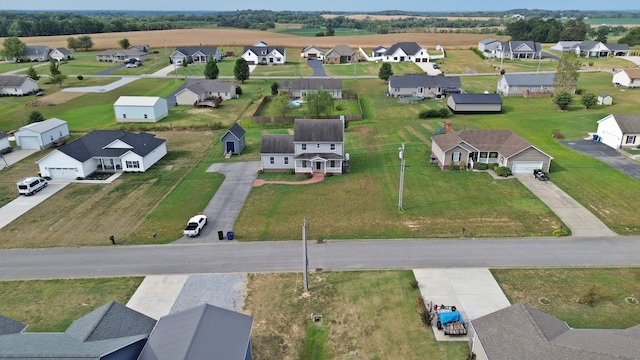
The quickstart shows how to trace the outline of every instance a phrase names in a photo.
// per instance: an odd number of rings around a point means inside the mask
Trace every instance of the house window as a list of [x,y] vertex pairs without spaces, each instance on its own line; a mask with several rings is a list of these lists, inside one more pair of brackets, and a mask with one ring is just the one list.
[[284,161],[283,159],[285,165],[288,165],[289,163],[289,159],[288,157],[284,157]]
[[307,148],[306,144],[302,144],[302,146],[301,144],[302,150],[307,150]]
[[496,152],[490,152],[489,154],[489,158],[494,159],[496,159],[498,157],[498,153]]
[[320,144],[317,144],[316,148],[319,149],[320,148]]
[[486,159],[488,155],[488,153],[486,152],[480,152],[479,157],[482,159]]
[[334,166],[335,168],[335,160],[331,160],[329,164],[331,165],[329,166],[333,168]]
[[330,150],[332,150],[332,151],[336,149],[336,145],[334,144],[330,144]]
[[123,113],[122,118],[126,119],[127,117],[125,113],[124,115]]
[[147,119],[148,117],[148,115],[146,114],[144,114],[144,118]]
[[461,155],[461,153],[459,152],[455,152],[454,151],[452,160],[455,162],[460,161]]
[[132,168],[136,169],[140,168],[139,163],[138,161],[126,161],[125,164],[127,168]]
[[636,136],[634,135],[629,135],[628,137],[627,135],[626,142],[624,143],[629,144],[635,144],[636,138]]
[[274,157],[270,157],[270,164],[273,165],[274,165],[275,162],[275,158]]
[[307,167],[307,162],[308,161],[304,160],[302,162],[302,167],[305,168]]

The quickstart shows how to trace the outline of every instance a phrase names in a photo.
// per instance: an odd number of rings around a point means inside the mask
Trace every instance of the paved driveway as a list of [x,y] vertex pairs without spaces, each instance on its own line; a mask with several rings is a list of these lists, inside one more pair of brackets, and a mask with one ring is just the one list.
[[576,141],[564,141],[563,144],[581,153],[591,156],[604,162],[636,179],[640,180],[640,165],[632,160],[620,154],[614,149],[602,143],[589,140],[580,140]]
[[124,77],[112,83],[105,85],[101,86],[81,87],[75,87],[65,88],[60,91],[64,92],[69,92],[96,93],[100,93],[107,92],[120,87],[137,80],[141,78],[137,76],[131,76],[129,77]]
[[7,204],[0,208],[0,229],[4,227],[36,206],[68,185],[72,181],[68,180],[51,180],[48,186],[31,196],[20,196]]
[[323,64],[321,60],[313,59],[307,59],[307,65],[309,66],[313,69],[313,73],[312,76],[319,77],[327,76],[326,72],[323,66]]
[[[234,223],[241,210],[257,176],[257,173],[260,168],[260,162],[245,162],[215,163],[208,168],[206,172],[218,172],[225,175],[225,180],[204,210],[208,218],[208,223],[198,237],[193,238],[183,237],[173,243],[209,243],[218,241],[218,231],[222,231],[226,239],[226,233],[233,230]],[[194,214],[185,214],[185,224],[189,217]]]

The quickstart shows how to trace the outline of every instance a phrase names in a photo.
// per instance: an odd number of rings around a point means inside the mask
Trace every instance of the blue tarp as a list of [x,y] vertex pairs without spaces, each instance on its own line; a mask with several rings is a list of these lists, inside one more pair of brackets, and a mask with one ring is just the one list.
[[459,312],[457,311],[454,311],[450,312],[444,312],[438,313],[438,318],[440,321],[442,325],[452,322],[457,321],[464,323],[463,319]]

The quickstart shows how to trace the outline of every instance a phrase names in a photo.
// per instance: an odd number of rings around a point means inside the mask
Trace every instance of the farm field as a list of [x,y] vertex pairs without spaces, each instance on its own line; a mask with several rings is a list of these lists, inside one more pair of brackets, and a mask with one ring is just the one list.
[[[319,37],[315,35],[319,33],[325,34],[326,28],[284,28],[282,29],[276,29],[275,32],[278,33],[298,36],[311,37]],[[375,33],[365,30],[358,29],[340,28],[334,28],[334,37],[350,36],[375,35]]]

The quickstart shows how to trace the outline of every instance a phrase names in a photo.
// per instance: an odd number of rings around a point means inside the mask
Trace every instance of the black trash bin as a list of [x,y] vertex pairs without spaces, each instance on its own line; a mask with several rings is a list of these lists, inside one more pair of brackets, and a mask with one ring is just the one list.
[[223,240],[224,239],[224,235],[223,231],[218,231],[218,236],[219,240]]
[[226,235],[227,235],[227,240],[233,240],[234,238],[234,233],[232,231],[228,231]]

